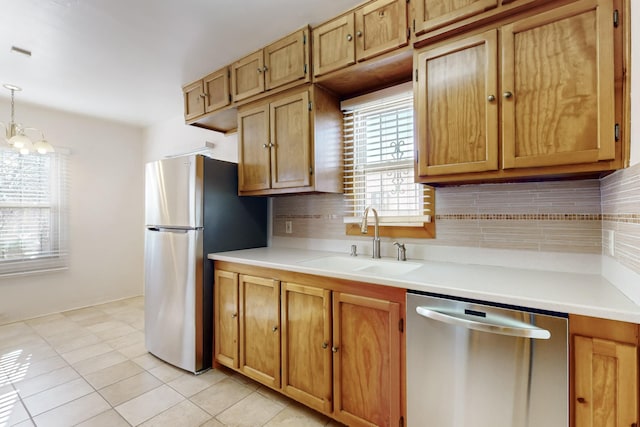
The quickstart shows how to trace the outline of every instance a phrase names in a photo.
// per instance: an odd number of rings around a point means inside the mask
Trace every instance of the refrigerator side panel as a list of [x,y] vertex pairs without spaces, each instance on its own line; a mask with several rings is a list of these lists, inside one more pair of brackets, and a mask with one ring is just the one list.
[[202,369],[203,352],[201,335],[203,327],[201,313],[197,312],[202,305],[202,287],[197,285],[202,283],[202,250],[203,232],[199,230],[182,230],[154,231],[146,229],[145,234],[145,341],[147,350],[159,358],[188,371],[196,372]]
[[194,228],[203,226],[202,205],[203,160],[201,156],[184,156],[147,163],[145,169],[145,225],[172,227],[187,227]]

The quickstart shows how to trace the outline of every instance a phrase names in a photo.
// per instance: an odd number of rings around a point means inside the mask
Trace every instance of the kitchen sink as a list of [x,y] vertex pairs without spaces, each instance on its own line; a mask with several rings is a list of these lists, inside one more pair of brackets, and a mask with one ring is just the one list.
[[402,275],[421,267],[423,264],[411,262],[371,259],[353,257],[327,256],[298,262],[297,264],[308,267],[335,271],[370,274],[377,274],[390,276]]

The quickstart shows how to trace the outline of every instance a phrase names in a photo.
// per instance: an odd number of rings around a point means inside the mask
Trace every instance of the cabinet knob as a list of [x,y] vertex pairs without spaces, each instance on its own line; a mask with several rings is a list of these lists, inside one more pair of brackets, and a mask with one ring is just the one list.
[[267,66],[263,66],[263,71],[266,72],[268,71],[268,67]]
[[508,91],[507,91],[503,93],[503,97],[506,99],[508,99],[512,97],[513,96],[512,92]]
[[487,98],[488,101],[491,102],[495,101],[496,99],[495,95],[489,95]]
[[350,34],[349,33],[346,37],[346,38],[348,41],[352,41],[353,40],[353,36]]
[[258,67],[257,69],[257,73],[260,73],[258,74],[262,73],[263,69],[262,71],[262,68]]
[[327,342],[323,342],[322,344],[322,348],[325,349],[329,348],[328,347],[328,343]]
[[338,351],[338,347],[332,346],[331,350],[332,350],[333,353],[336,353]]
[[203,93],[201,94],[200,95],[201,98],[205,98],[208,96],[204,93]]
[[582,397],[578,397],[577,399],[578,403],[584,404],[585,402],[586,404],[586,399]]
[[273,326],[272,328],[272,332],[276,332],[278,330],[278,326]]
[[230,316],[233,318],[237,318],[238,314],[236,313],[234,313]]
[[269,148],[269,144],[265,144],[267,143],[263,144],[263,148]]
[[362,37],[363,34],[362,31],[357,31],[356,34],[358,37]]

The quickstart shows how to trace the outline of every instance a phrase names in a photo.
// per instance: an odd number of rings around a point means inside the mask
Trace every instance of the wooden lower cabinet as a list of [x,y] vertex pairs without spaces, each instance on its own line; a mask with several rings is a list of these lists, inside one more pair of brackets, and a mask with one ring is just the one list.
[[639,421],[639,408],[638,325],[629,323],[578,316],[570,316],[571,344],[572,351],[571,362],[571,427],[626,427],[637,426]]
[[[404,422],[404,342],[403,326],[405,290],[358,283],[318,277],[216,261],[214,304],[216,310],[214,330],[214,360],[282,393],[307,406],[350,426],[402,426]],[[236,349],[230,349],[236,342]]]

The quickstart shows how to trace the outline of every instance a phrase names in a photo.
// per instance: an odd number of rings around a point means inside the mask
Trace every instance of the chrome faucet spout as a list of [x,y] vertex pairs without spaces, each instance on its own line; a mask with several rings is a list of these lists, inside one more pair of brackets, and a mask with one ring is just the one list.
[[373,207],[369,206],[370,207],[366,207],[363,213],[363,218],[361,226],[361,234],[367,234],[368,230],[367,218],[368,218],[369,211],[372,211],[374,216],[374,227],[373,250],[372,258],[380,258],[380,247],[379,228],[379,224],[378,213]]

